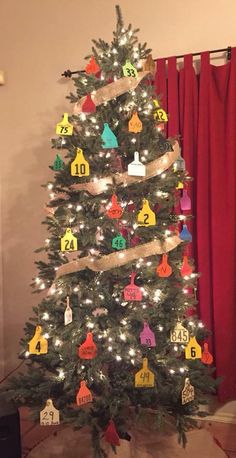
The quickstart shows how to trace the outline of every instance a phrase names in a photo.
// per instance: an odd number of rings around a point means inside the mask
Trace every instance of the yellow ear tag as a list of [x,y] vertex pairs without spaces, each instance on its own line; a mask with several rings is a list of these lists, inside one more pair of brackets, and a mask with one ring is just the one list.
[[201,359],[202,355],[202,351],[201,347],[196,340],[196,338],[195,337],[191,337],[188,344],[185,349],[185,358],[188,359]]
[[170,339],[172,343],[188,343],[189,341],[189,331],[179,322],[178,321],[174,329],[171,333],[170,335]]
[[184,184],[183,183],[179,181],[177,185],[176,189],[183,189],[184,188]]
[[137,112],[134,112],[130,120],[129,121],[128,126],[128,130],[129,132],[138,133],[142,131],[142,123],[139,117]]
[[61,251],[76,251],[77,249],[77,238],[74,236],[73,235],[70,228],[67,228],[66,231],[65,235],[61,238]]
[[50,426],[59,425],[60,423],[60,417],[59,410],[58,410],[54,407],[53,402],[51,399],[48,399],[45,407],[40,413],[40,425],[43,426]]
[[85,158],[84,159],[83,150],[79,148],[77,150],[76,156],[74,160],[71,164],[71,175],[74,176],[82,177],[85,176],[89,176],[90,172],[90,169],[89,164]]
[[61,135],[69,136],[72,135],[73,131],[73,126],[68,120],[68,113],[64,113],[63,118],[63,120],[59,123],[57,124],[56,129],[56,134]]
[[140,226],[147,226],[156,225],[156,216],[155,214],[151,209],[149,205],[149,203],[147,199],[143,199],[143,206],[139,213],[137,219],[139,227]]
[[126,64],[122,67],[123,69],[123,73],[125,77],[133,77],[137,78],[138,74],[138,73],[135,67],[131,64],[130,60],[126,60]]
[[162,122],[166,122],[168,121],[168,117],[164,109],[160,108],[159,107],[154,115],[154,119],[156,119],[158,121]]
[[184,387],[182,391],[182,405],[186,404],[194,400],[194,386],[191,385],[189,378],[186,378]]
[[154,375],[148,368],[148,360],[147,358],[143,358],[143,365],[142,369],[138,371],[135,375],[135,387],[137,388],[141,387],[148,388],[154,387]]
[[36,326],[35,334],[34,335],[32,339],[30,340],[29,345],[29,353],[32,354],[40,355],[41,354],[47,354],[48,350],[48,342],[46,338],[41,335],[42,331],[42,327],[40,326]]

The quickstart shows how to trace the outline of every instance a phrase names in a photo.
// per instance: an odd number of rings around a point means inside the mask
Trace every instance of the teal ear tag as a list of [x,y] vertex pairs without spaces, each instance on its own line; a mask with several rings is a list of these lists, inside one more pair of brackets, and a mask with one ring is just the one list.
[[133,77],[137,78],[138,74],[137,70],[136,69],[132,64],[130,61],[131,60],[126,60],[126,62],[124,66],[122,67],[123,69],[123,73],[125,77]]
[[62,159],[59,154],[57,154],[53,164],[53,170],[58,171],[62,170],[64,165],[64,163]]
[[112,248],[119,250],[127,248],[126,247],[126,239],[120,234],[118,235],[114,238],[112,240]]
[[103,143],[102,147],[105,149],[113,148],[117,148],[118,146],[117,138],[110,128],[108,124],[109,123],[104,123],[104,129],[101,136],[103,141]]

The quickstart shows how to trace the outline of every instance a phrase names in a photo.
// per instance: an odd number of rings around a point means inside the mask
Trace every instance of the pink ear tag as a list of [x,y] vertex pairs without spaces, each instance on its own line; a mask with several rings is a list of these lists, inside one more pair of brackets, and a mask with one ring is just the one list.
[[137,273],[133,272],[131,274],[131,279],[130,284],[125,287],[124,290],[124,299],[127,301],[141,301],[142,299],[142,292],[141,288],[134,284],[134,281],[136,274]]
[[183,190],[183,194],[180,200],[180,202],[181,210],[185,211],[187,210],[191,210],[191,200],[187,193],[187,190]]
[[144,327],[140,334],[140,340],[142,345],[145,345],[149,347],[154,347],[156,346],[156,342],[154,333],[151,330],[147,322],[144,322]]

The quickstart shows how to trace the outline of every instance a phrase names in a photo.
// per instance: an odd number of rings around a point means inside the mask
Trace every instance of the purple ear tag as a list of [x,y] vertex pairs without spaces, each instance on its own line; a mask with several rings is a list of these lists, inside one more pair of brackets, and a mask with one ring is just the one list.
[[187,193],[187,190],[183,190],[183,194],[180,200],[181,211],[182,210],[191,210],[191,200]]
[[148,323],[146,322],[144,322],[144,327],[140,334],[140,336],[141,344],[150,347],[155,347],[156,345],[155,336],[154,334],[149,327]]

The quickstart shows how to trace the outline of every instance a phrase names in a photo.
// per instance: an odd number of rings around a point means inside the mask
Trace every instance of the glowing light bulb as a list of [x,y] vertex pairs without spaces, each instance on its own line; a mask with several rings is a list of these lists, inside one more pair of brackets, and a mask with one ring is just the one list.
[[45,311],[42,317],[43,320],[49,320],[49,314],[46,312]]

